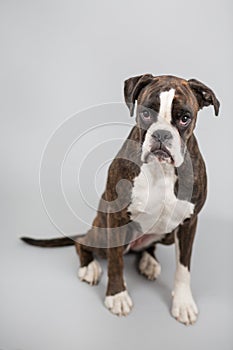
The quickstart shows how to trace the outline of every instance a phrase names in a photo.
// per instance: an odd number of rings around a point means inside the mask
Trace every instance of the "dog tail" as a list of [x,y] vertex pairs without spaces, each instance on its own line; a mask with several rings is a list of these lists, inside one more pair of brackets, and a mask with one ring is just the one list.
[[75,235],[77,236],[63,237],[48,239],[36,239],[28,237],[21,237],[20,239],[24,242],[30,245],[41,247],[49,248],[56,247],[61,247],[70,246],[75,244],[75,240],[80,237],[82,237],[85,235]]

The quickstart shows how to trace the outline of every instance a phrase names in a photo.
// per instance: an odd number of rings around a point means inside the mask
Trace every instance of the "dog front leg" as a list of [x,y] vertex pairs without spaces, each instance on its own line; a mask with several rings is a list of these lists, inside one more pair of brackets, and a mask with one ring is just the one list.
[[105,306],[114,314],[120,316],[124,316],[128,315],[132,308],[133,304],[131,299],[128,293],[124,279],[123,271],[124,265],[123,256],[125,248],[127,227],[124,228],[124,222],[115,217],[113,213],[108,213],[108,240],[109,248],[107,249],[108,269],[108,283],[105,301]]
[[172,315],[179,321],[187,325],[192,324],[196,321],[198,312],[198,310],[193,298],[191,290],[190,281],[190,266],[192,247],[196,229],[197,221],[197,216],[193,217],[178,228],[175,233],[176,261],[176,267],[174,287],[172,305]]
[[133,304],[131,299],[126,288],[126,285],[124,281],[123,272],[123,255],[124,247],[120,247],[110,248],[108,250],[108,284],[105,301],[105,306],[114,314],[120,316],[125,316],[129,314],[132,308]]

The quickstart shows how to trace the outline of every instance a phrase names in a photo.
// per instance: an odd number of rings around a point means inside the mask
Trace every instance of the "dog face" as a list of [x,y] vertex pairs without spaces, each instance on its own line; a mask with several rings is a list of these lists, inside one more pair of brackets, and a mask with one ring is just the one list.
[[183,163],[186,145],[195,127],[198,110],[211,104],[214,106],[215,114],[218,115],[219,107],[219,102],[212,90],[200,82],[194,79],[188,81],[172,76],[164,76],[154,77],[150,74],[146,74],[141,76],[131,78],[125,81],[125,85],[124,90],[126,103],[130,110],[131,117],[134,113],[135,100],[137,100],[136,122],[141,131],[142,153],[141,158],[142,162],[150,162],[156,159],[163,163],[171,163],[177,168]]

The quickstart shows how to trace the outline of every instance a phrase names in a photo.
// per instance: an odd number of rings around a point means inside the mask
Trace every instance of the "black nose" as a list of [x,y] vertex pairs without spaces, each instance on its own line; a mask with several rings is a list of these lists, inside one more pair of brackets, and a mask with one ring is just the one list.
[[162,129],[160,130],[156,130],[152,135],[152,136],[156,141],[163,142],[167,141],[171,139],[172,139],[172,135],[170,131],[166,130],[162,130]]

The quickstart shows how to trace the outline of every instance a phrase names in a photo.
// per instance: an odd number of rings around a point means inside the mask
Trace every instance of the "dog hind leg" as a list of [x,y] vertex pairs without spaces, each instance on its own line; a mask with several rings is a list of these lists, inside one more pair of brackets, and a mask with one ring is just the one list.
[[140,258],[138,266],[139,272],[143,275],[148,279],[151,280],[155,280],[160,275],[161,271],[161,267],[155,255],[155,252],[156,244],[153,245],[147,248],[140,253]]
[[93,253],[90,247],[84,245],[78,242],[76,242],[75,247],[76,245],[76,250],[79,256],[80,262],[80,266],[78,272],[78,276],[80,280],[86,282],[91,285],[95,285],[99,282],[102,272],[101,266],[100,265],[98,261],[94,258]]

